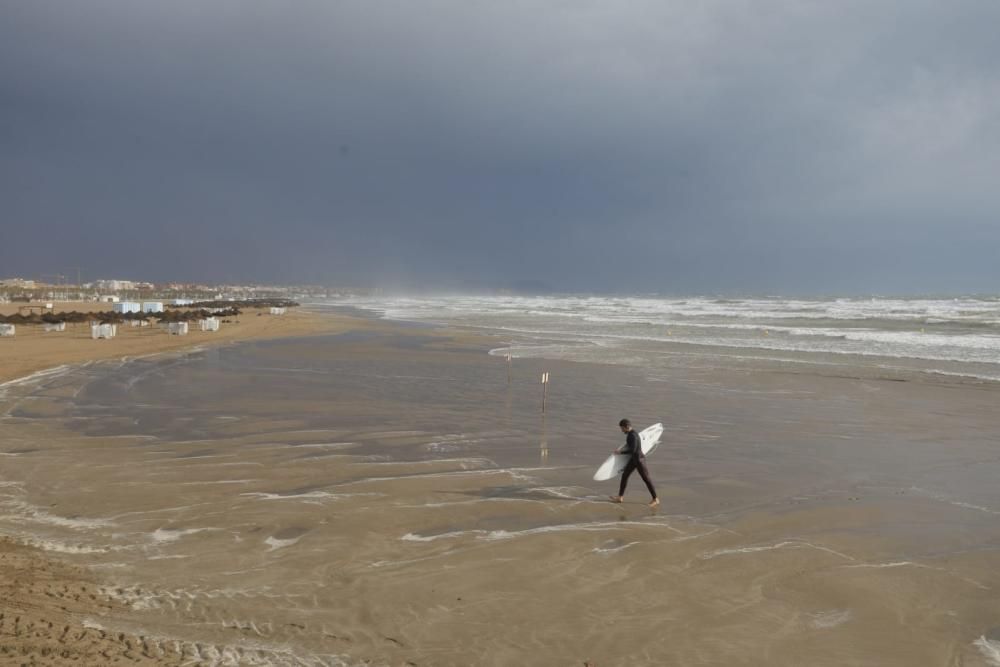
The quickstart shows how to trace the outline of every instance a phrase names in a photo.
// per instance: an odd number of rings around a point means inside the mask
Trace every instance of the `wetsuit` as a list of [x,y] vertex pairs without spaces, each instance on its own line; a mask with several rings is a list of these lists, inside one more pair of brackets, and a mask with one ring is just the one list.
[[622,473],[619,492],[618,496],[623,498],[628,480],[633,471],[638,470],[639,473],[653,499],[657,498],[656,492],[647,470],[645,463],[645,458],[642,452],[640,435],[633,430],[627,432],[626,446],[622,448],[621,453],[631,456]]

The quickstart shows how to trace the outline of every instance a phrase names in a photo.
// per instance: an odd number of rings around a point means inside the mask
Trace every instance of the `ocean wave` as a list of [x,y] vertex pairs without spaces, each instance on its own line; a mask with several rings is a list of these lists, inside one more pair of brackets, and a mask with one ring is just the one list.
[[512,343],[489,351],[494,356],[511,351],[515,357],[554,358],[624,364],[655,362],[649,343],[698,346],[698,354],[740,349],[807,355],[836,355],[844,357],[906,359],[922,364],[976,365],[963,369],[941,365],[929,370],[990,380],[1000,373],[1000,298],[968,296],[949,298],[831,298],[819,299],[687,297],[683,298],[571,296],[534,297],[499,296],[356,299],[347,301],[382,311],[384,317],[441,321],[457,326],[509,335]]

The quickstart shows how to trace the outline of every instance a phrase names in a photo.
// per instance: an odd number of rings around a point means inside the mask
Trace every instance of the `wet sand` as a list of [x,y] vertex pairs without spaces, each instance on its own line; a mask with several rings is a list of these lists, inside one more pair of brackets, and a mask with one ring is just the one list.
[[[651,378],[633,368],[535,360],[516,361],[510,386],[503,361],[486,355],[484,342],[380,324],[337,336],[249,343],[182,354],[89,366],[3,388],[0,460],[1,587],[17,592],[0,625],[0,658],[27,653],[40,664],[62,664],[59,650],[74,650],[85,665],[94,654],[172,664],[444,665],[942,665],[1000,665],[1000,496],[995,385],[944,385],[757,371],[681,368]],[[616,483],[591,481],[594,469],[620,441],[619,417],[666,424],[665,441],[648,462],[664,504],[652,511],[639,478],[631,481],[624,506],[605,502]],[[547,415],[540,415],[540,371],[552,372]]]

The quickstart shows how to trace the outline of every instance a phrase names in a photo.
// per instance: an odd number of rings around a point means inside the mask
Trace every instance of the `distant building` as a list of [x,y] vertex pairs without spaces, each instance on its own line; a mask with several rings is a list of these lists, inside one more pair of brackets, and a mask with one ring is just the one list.
[[117,313],[136,313],[143,312],[142,306],[144,305],[138,302],[124,301],[124,302],[113,303],[113,311]]
[[136,282],[125,280],[98,280],[93,282],[94,288],[102,290],[117,291],[136,289]]
[[171,301],[171,305],[178,306],[186,306],[191,305],[194,303],[192,299],[182,298],[178,298]]
[[36,282],[33,280],[27,280],[19,278],[11,278],[9,279],[0,280],[0,287],[24,288],[28,289],[32,289],[36,287]]
[[115,303],[119,303],[120,297],[113,295],[103,295],[97,298],[102,302]]
[[164,312],[164,306],[162,302],[142,302],[142,312],[150,313],[151,312]]

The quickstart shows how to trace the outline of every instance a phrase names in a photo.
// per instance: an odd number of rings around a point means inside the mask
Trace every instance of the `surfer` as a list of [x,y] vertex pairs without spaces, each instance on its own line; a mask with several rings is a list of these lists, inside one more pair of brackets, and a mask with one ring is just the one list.
[[660,504],[659,500],[645,464],[645,457],[642,451],[640,435],[634,431],[628,419],[622,419],[619,423],[620,430],[626,434],[626,444],[613,452],[616,454],[630,455],[629,460],[621,474],[620,490],[618,496],[609,496],[613,503],[622,503],[629,476],[637,469],[652,498],[649,503],[649,507],[655,507]]

